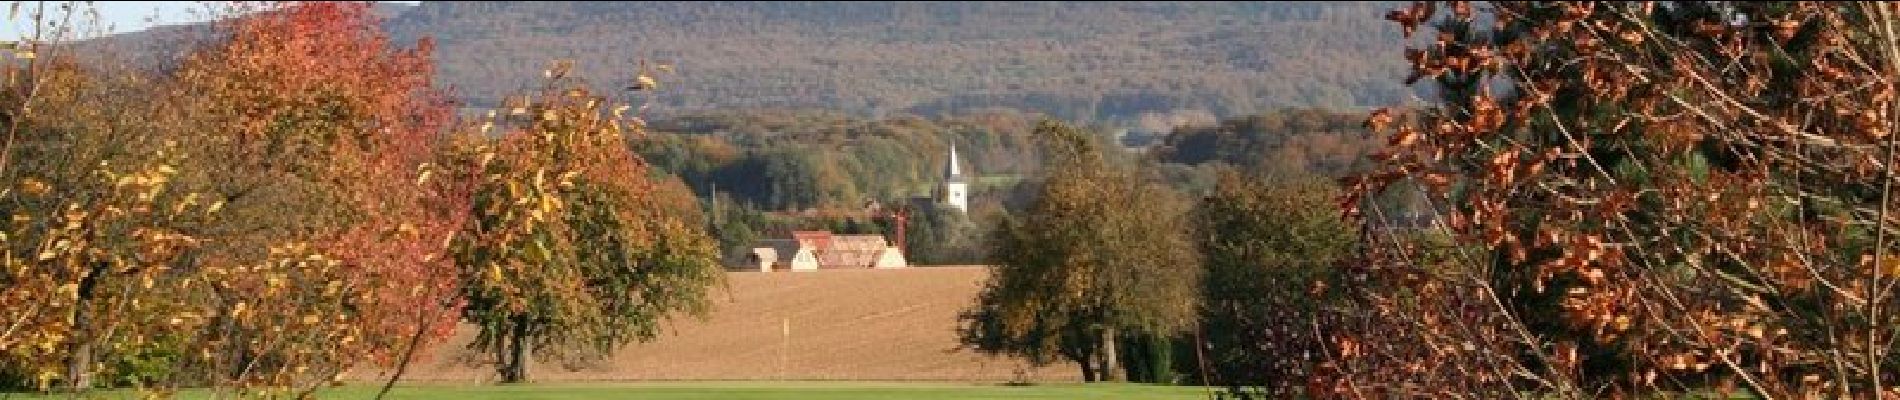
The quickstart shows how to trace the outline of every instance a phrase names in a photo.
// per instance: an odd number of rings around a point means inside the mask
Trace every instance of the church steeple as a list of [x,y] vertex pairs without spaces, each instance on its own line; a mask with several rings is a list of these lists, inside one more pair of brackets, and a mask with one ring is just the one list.
[[949,155],[944,172],[944,178],[940,201],[945,205],[964,212],[968,212],[968,184],[961,170],[955,146],[950,144]]
[[947,165],[944,176],[945,182],[962,182],[964,178],[960,168],[956,149],[954,144],[951,143]]

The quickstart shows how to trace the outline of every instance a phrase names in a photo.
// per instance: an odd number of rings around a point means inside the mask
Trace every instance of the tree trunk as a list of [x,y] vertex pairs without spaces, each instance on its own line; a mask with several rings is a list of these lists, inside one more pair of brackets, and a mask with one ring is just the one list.
[[76,393],[90,389],[92,385],[90,367],[93,362],[93,347],[91,317],[88,307],[97,283],[96,277],[104,271],[96,265],[77,285],[75,305],[73,311],[72,336],[67,363],[67,377],[69,390]]
[[1103,347],[1100,358],[1102,363],[1100,368],[1101,381],[1110,382],[1124,382],[1123,373],[1117,354],[1118,350],[1118,330],[1113,326],[1102,329],[1101,343]]
[[528,333],[528,324],[526,315],[515,315],[513,319],[513,326],[509,338],[508,353],[505,358],[502,383],[526,383],[528,379],[528,357],[526,349],[527,342],[526,337]]
[[[93,359],[92,354],[92,343],[85,331],[77,328],[84,326],[79,319],[75,319],[75,333],[76,333],[67,365],[67,377],[70,383],[69,390],[74,393],[83,392],[92,387],[90,368]],[[84,315],[83,311],[76,314]]]
[[1178,377],[1174,371],[1174,337],[1157,337],[1153,343],[1155,359],[1155,369],[1155,379],[1154,383],[1163,383],[1163,385],[1173,385]]
[[1146,382],[1161,384],[1173,384],[1176,378],[1173,360],[1173,346],[1174,342],[1171,337],[1159,336],[1150,336],[1148,342],[1149,375]]
[[1095,382],[1097,379],[1096,373],[1094,366],[1095,361],[1091,358],[1085,358],[1078,361],[1084,381],[1085,382]]
[[1151,346],[1152,341],[1149,335],[1138,335],[1129,338],[1127,353],[1119,354],[1125,375],[1125,379],[1130,382],[1147,383],[1153,383],[1155,378],[1153,365],[1155,361]]
[[418,318],[416,329],[402,355],[396,368],[375,397],[376,400],[382,400],[393,389],[393,385],[403,376],[413,360],[417,350],[428,330],[427,318]]

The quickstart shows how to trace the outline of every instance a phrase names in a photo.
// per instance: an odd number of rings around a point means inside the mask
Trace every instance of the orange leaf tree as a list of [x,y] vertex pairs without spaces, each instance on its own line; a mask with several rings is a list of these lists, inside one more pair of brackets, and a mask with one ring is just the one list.
[[208,317],[204,328],[205,362],[215,382],[315,387],[363,361],[385,365],[407,361],[412,351],[448,334],[459,313],[454,263],[446,248],[468,214],[464,184],[443,178],[431,162],[443,142],[451,107],[431,86],[430,44],[425,40],[413,50],[396,50],[379,30],[366,2],[302,2],[231,5],[228,11],[245,13],[220,24],[221,41],[190,54],[174,74],[175,106],[190,126],[182,133],[194,151],[189,182],[221,203],[225,218],[198,228],[213,243],[195,258],[209,288],[197,299]]
[[1420,2],[1387,15],[1416,40],[1403,56],[1413,65],[1409,81],[1430,81],[1441,102],[1402,121],[1382,110],[1368,122],[1392,135],[1379,171],[1350,180],[1349,210],[1380,219],[1381,209],[1360,209],[1358,200],[1398,181],[1427,186],[1441,219],[1436,228],[1461,246],[1431,246],[1390,229],[1366,232],[1383,245],[1365,265],[1369,300],[1384,322],[1338,340],[1331,350],[1343,380],[1330,381],[1329,393],[1371,396],[1573,397],[1740,387],[1758,397],[1865,398],[1894,391],[1900,365],[1893,350],[1900,335],[1892,212],[1896,129],[1895,81],[1900,78],[1900,16],[1892,3],[1748,2],[1492,2]]
[[145,99],[156,94],[145,76],[109,63],[81,58],[67,42],[72,32],[61,32],[55,25],[68,26],[83,9],[72,4],[36,4],[29,8],[13,2],[7,8],[25,12],[38,36],[0,46],[0,127],[6,135],[0,149],[0,210],[8,222],[0,231],[0,311],[0,385],[90,387],[89,373],[104,366],[96,362],[100,353],[132,354],[141,352],[160,337],[181,331],[167,320],[179,307],[165,301],[188,287],[190,282],[171,279],[187,264],[182,256],[201,241],[186,231],[189,225],[208,217],[207,203],[176,188],[182,154],[176,141],[166,135],[166,119]]

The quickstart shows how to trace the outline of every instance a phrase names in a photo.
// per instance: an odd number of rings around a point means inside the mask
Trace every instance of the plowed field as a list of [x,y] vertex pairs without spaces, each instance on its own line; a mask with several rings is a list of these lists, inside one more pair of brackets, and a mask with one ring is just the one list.
[[[546,362],[531,365],[531,378],[540,382],[622,380],[857,380],[1004,381],[1019,379],[1042,382],[1080,380],[1076,368],[1064,364],[1032,369],[1019,360],[987,356],[956,349],[956,315],[972,303],[987,274],[986,267],[920,267],[896,270],[827,270],[803,272],[731,272],[725,290],[715,290],[715,309],[706,319],[682,318],[670,321],[663,335],[652,342],[628,345],[605,364],[573,372]],[[405,380],[483,382],[493,380],[492,368],[464,366],[450,359],[474,334],[466,328],[427,359],[412,367]],[[374,372],[364,371],[353,376],[366,377]]]

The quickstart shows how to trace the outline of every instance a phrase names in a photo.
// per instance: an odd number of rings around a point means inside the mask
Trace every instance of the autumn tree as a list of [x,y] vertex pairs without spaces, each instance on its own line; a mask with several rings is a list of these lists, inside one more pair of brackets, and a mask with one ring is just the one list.
[[34,96],[17,98],[21,103],[0,104],[9,111],[0,115],[14,131],[8,147],[17,158],[1,193],[0,209],[11,221],[0,235],[6,268],[1,273],[0,316],[7,326],[0,334],[0,373],[27,380],[27,385],[44,389],[56,383],[70,389],[88,389],[101,343],[132,344],[175,330],[163,317],[176,306],[151,301],[176,294],[182,284],[165,278],[183,265],[182,253],[201,242],[183,230],[188,223],[205,217],[207,203],[197,202],[174,188],[180,149],[143,120],[149,109],[114,96],[129,92],[128,81],[83,73],[70,59],[48,57],[53,67],[28,71],[8,69],[19,81],[38,85]]
[[[456,197],[449,188],[425,184],[420,164],[445,108],[429,103],[427,68],[385,48],[360,4],[323,3],[291,6],[235,5],[232,11],[265,11],[228,21],[222,43],[199,50],[169,77],[104,68],[110,60],[101,53],[52,57],[70,67],[34,71],[33,88],[54,96],[30,105],[39,115],[16,120],[39,127],[41,135],[22,139],[18,151],[34,161],[18,182],[41,189],[44,200],[12,202],[18,221],[42,220],[19,231],[25,238],[51,240],[32,259],[74,269],[36,268],[24,271],[61,286],[72,296],[65,324],[40,324],[68,343],[60,347],[65,369],[41,377],[56,377],[77,390],[93,386],[90,377],[108,364],[152,364],[144,358],[183,353],[204,356],[174,359],[163,385],[200,382],[226,386],[314,387],[362,360],[389,360],[417,328],[440,338],[454,318],[451,290],[429,289],[454,277],[440,253],[462,207],[438,207]],[[317,153],[349,171],[305,169],[292,179],[285,164],[304,162]],[[152,239],[214,246],[169,246],[135,252]],[[299,188],[294,196],[248,196],[284,187]],[[285,142],[296,142],[298,151],[283,151]],[[71,67],[81,57],[93,68]],[[216,218],[224,210],[238,218]]]
[[187,56],[175,72],[171,106],[186,120],[180,137],[193,149],[187,182],[222,206],[225,218],[197,228],[214,243],[193,256],[208,288],[201,298],[205,345],[218,349],[206,363],[214,382],[314,388],[363,361],[386,367],[409,361],[416,349],[446,337],[458,317],[456,270],[446,247],[469,212],[462,183],[437,179],[432,159],[442,143],[450,107],[432,87],[428,41],[400,50],[381,33],[367,3],[354,2],[236,3],[223,11],[238,16],[217,25],[225,38]]
[[[503,382],[527,382],[531,357],[563,362],[571,368],[605,357],[622,344],[654,337],[665,317],[680,312],[699,315],[707,310],[706,289],[721,278],[716,243],[708,235],[690,191],[685,186],[648,173],[647,166],[626,145],[628,138],[643,136],[644,122],[626,113],[630,107],[584,89],[583,82],[568,77],[569,65],[559,63],[547,72],[551,78],[539,91],[510,99],[506,107],[467,134],[457,168],[478,181],[471,211],[478,215],[455,243],[455,257],[464,269],[461,275],[468,306],[462,316],[482,329],[471,347],[492,355]],[[501,130],[499,139],[485,139],[488,130]]]
[[1335,265],[1348,257],[1357,239],[1333,206],[1339,191],[1330,182],[1310,175],[1222,173],[1212,193],[1194,211],[1195,233],[1206,268],[1202,284],[1200,332],[1206,343],[1210,382],[1248,391],[1257,390],[1274,397],[1297,396],[1321,358],[1313,349],[1325,346],[1319,330],[1331,328],[1332,319],[1348,301],[1340,291],[1342,271]]
[[1364,296],[1386,327],[1341,335],[1327,349],[1337,368],[1324,393],[1357,397],[1585,397],[1738,389],[1758,398],[1802,397],[1877,398],[1896,393],[1896,283],[1891,211],[1896,120],[1895,79],[1900,77],[1900,23],[1894,3],[1724,2],[1497,2],[1482,6],[1461,2],[1420,2],[1389,14],[1416,46],[1405,52],[1414,81],[1430,82],[1441,96],[1437,106],[1406,115],[1380,110],[1367,122],[1391,138],[1377,171],[1348,181],[1347,208],[1376,228],[1384,218],[1358,201],[1396,182],[1416,182],[1427,189],[1446,244],[1420,241],[1426,235],[1369,229],[1366,236],[1381,243],[1362,267],[1367,287],[1411,290]]
[[1046,122],[1037,128],[1037,134],[1047,141],[1051,169],[1032,203],[1019,218],[1004,219],[993,236],[992,258],[997,266],[979,297],[979,305],[964,314],[963,341],[980,352],[1023,355],[1041,364],[1060,358],[1077,363],[1088,380],[1120,381],[1123,368],[1118,352],[1120,340],[1131,335],[1171,335],[1192,324],[1201,269],[1189,231],[1187,202],[1162,184],[1147,181],[1128,164],[1112,162],[1095,137],[1055,122]]
[[[6,87],[0,93],[0,119],[9,129],[0,160],[8,189],[0,191],[0,207],[14,223],[6,229],[6,297],[0,299],[0,314],[11,326],[0,334],[0,356],[7,372],[27,374],[42,389],[55,381],[78,391],[95,386],[92,376],[111,370],[114,383],[156,387],[155,394],[180,385],[210,385],[252,394],[315,390],[353,366],[404,364],[435,339],[445,337],[457,316],[456,270],[444,251],[469,211],[460,182],[430,179],[448,105],[431,89],[427,46],[412,52],[392,48],[362,3],[234,3],[221,6],[216,40],[190,51],[175,67],[154,73],[121,67],[111,55],[40,40],[7,44]],[[37,4],[29,19],[44,21],[51,9]]]
[[200,242],[180,228],[203,216],[204,206],[174,188],[181,154],[176,141],[164,136],[164,125],[152,119],[155,109],[138,98],[155,94],[144,75],[73,51],[70,41],[93,34],[76,28],[89,8],[74,2],[34,3],[9,2],[8,22],[19,22],[28,37],[0,43],[0,128],[5,135],[0,151],[0,210],[11,222],[0,233],[0,256],[8,267],[0,272],[0,321],[0,380],[45,389],[56,383],[71,390],[89,388],[100,344],[111,343],[115,352],[125,343],[171,329],[162,323],[164,306],[138,300],[160,298],[179,288],[171,281],[159,282],[182,264],[181,253]]

